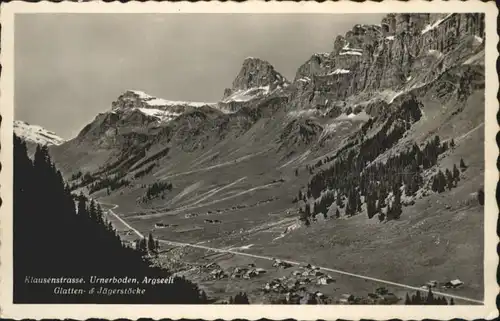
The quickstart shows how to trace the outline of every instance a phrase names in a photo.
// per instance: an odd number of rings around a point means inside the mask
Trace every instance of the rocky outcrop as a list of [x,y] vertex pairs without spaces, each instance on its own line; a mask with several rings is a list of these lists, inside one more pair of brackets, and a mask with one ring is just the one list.
[[278,73],[270,63],[264,60],[257,58],[249,57],[244,60],[241,70],[240,71],[234,80],[231,89],[225,91],[225,97],[229,96],[228,93],[233,93],[240,90],[246,90],[252,88],[264,87],[269,86],[269,90],[275,90],[278,86],[282,86],[288,81],[279,73]]
[[281,74],[277,72],[269,62],[258,58],[249,57],[244,60],[242,67],[234,80],[231,88],[226,88],[222,99],[217,105],[218,108],[228,113],[233,113],[243,108],[247,108],[259,103],[259,101],[271,96],[280,96],[285,88],[289,86],[289,81],[284,78]]
[[294,90],[291,94],[291,106],[296,109],[327,108],[337,100],[345,101],[349,98],[362,93],[369,97],[385,90],[398,91],[410,86],[421,85],[434,79],[452,65],[458,64],[484,48],[484,15],[474,13],[454,14],[389,14],[383,18],[380,25],[357,25],[343,36],[337,36],[333,44],[333,49],[330,54],[315,54],[298,69],[293,85]]

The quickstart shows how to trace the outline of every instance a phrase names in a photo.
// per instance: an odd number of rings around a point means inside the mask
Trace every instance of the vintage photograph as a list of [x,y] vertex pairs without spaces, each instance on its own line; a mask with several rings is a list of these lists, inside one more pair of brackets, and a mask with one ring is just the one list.
[[499,40],[487,32],[485,13],[453,11],[392,12],[332,13],[161,12],[157,13],[68,12],[16,13],[13,20],[12,115],[5,118],[2,105],[2,124],[12,121],[11,137],[2,137],[2,149],[12,141],[12,304],[132,304],[299,305],[484,306],[485,302],[485,215],[497,215],[496,207],[488,209],[485,193],[495,207],[494,192],[485,186],[488,171],[485,164],[486,78],[486,48]]

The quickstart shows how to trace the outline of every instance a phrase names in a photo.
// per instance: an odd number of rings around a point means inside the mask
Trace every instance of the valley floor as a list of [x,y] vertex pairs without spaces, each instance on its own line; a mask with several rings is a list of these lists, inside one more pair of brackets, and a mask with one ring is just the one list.
[[[455,279],[461,279],[465,285],[458,289],[437,288],[432,292],[454,299],[455,304],[481,304],[483,296],[483,208],[470,200],[475,187],[482,182],[482,176],[469,177],[468,183],[442,194],[429,196],[404,209],[401,220],[381,223],[375,218],[369,220],[364,213],[348,218],[331,218],[313,223],[310,227],[299,226],[296,211],[288,197],[296,187],[267,180],[256,185],[255,178],[227,178],[227,184],[207,187],[167,210],[146,210],[123,213],[122,209],[133,209],[132,205],[121,198],[107,199],[102,202],[119,203],[120,207],[110,206],[108,218],[120,232],[126,242],[151,233],[160,240],[162,251],[159,257],[161,264],[199,284],[213,298],[225,300],[241,291],[247,292],[252,303],[270,303],[275,294],[262,291],[267,283],[280,277],[286,280],[293,280],[292,274],[302,262],[322,267],[322,271],[334,279],[331,284],[319,285],[315,276],[305,285],[308,292],[320,291],[335,303],[343,293],[363,297],[384,286],[401,299],[398,304],[403,304],[406,293],[412,294],[428,281],[437,280],[442,283]],[[265,269],[267,273],[247,279],[230,277],[231,271],[250,264]],[[214,261],[222,271],[229,273],[227,278],[213,278],[214,269],[203,268]],[[285,269],[272,267],[274,257],[292,262],[292,267]],[[161,228],[154,227],[158,221],[167,225]],[[198,175],[198,182],[203,182],[203,176]]]

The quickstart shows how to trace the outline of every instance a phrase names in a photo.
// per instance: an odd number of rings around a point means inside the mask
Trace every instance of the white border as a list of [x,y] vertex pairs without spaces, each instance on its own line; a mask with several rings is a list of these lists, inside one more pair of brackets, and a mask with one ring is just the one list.
[[[97,2],[77,3],[30,3],[18,2],[2,4],[0,18],[2,24],[1,37],[2,52],[0,57],[3,68],[0,83],[0,109],[3,119],[0,130],[1,144],[0,160],[2,165],[0,176],[0,190],[3,203],[0,209],[0,265],[0,300],[1,318],[60,318],[86,319],[93,317],[112,319],[121,318],[136,319],[140,317],[158,318],[200,318],[209,320],[242,318],[253,320],[262,318],[277,319],[293,318],[300,320],[324,319],[329,320],[340,318],[352,320],[363,318],[372,319],[418,319],[427,318],[448,320],[454,318],[474,319],[478,318],[493,319],[499,315],[494,302],[499,289],[496,279],[496,271],[499,261],[496,251],[498,240],[495,229],[499,211],[495,198],[495,189],[499,175],[495,166],[498,153],[495,136],[499,129],[496,122],[498,81],[495,65],[498,39],[496,31],[496,18],[498,11],[494,2],[483,3],[478,1],[459,2],[423,1],[400,2],[387,0],[381,3],[368,2],[360,3],[343,1],[318,3],[312,2],[291,3],[251,1],[243,3],[200,2],[196,3],[182,2],[178,3],[132,2],[126,4]],[[485,182],[485,254],[484,271],[485,293],[484,306],[366,306],[332,305],[319,306],[265,305],[236,306],[230,305],[87,305],[83,304],[51,305],[28,305],[12,304],[12,188],[12,142],[14,66],[14,13],[63,13],[233,13],[369,13],[404,12],[484,12],[486,25],[486,69]]]

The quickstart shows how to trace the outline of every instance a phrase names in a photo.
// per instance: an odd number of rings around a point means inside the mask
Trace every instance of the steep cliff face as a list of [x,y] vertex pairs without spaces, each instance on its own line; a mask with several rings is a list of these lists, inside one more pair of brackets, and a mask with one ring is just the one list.
[[218,103],[218,107],[222,110],[228,112],[234,112],[244,107],[248,107],[255,103],[255,100],[271,95],[278,95],[289,85],[289,81],[284,78],[280,73],[276,71],[272,65],[268,62],[258,58],[250,57],[245,59],[239,72],[232,84],[232,88],[225,88],[222,100]]
[[[329,108],[337,100],[349,100],[356,104],[356,95],[363,94],[363,101],[386,90],[396,92],[405,88],[422,85],[434,79],[452,65],[459,64],[464,60],[484,48],[484,16],[480,14],[453,14],[390,14],[383,18],[380,26],[366,25],[357,25],[344,36],[337,36],[334,42],[332,52],[327,54],[314,55],[298,69],[293,85],[296,90],[292,94],[292,106],[299,109],[310,108]],[[389,96],[385,99],[390,102],[393,97]]]
[[270,63],[262,59],[251,57],[249,57],[244,60],[242,67],[233,82],[231,90],[226,92],[225,98],[227,97],[229,92],[233,93],[237,91],[269,86],[269,90],[273,90],[280,86],[283,86],[287,81],[280,73],[276,71]]

